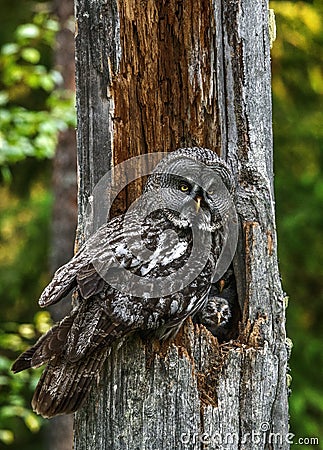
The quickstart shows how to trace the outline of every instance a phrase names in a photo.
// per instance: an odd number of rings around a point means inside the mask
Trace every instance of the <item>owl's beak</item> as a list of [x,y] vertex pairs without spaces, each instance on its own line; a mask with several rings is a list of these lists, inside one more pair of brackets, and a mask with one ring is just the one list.
[[198,213],[201,207],[201,205],[202,197],[198,196],[197,195],[195,199],[196,205],[196,213]]
[[222,314],[219,312],[216,313],[217,321],[217,325],[220,325],[221,324]]

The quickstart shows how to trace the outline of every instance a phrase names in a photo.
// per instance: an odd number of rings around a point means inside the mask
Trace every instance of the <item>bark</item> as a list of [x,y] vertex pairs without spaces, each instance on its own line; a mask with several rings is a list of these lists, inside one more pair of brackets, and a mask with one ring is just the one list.
[[[53,191],[54,199],[52,223],[52,246],[50,262],[50,268],[53,274],[56,269],[66,263],[73,255],[73,245],[77,220],[77,200],[76,165],[76,138],[74,129],[69,129],[60,133],[53,164]],[[75,90],[75,59],[73,26],[74,4],[73,0],[54,0],[54,11],[59,20],[60,28],[56,38],[55,63],[57,68],[63,76],[63,83],[60,87],[71,91]],[[46,432],[47,450],[71,450],[73,445],[73,417],[57,417],[50,420]],[[50,311],[54,321],[60,321],[70,310],[71,297],[65,299],[63,303],[51,306]]]
[[[125,1],[76,0],[77,33],[76,44],[79,172],[80,176],[78,245],[85,240],[85,212],[94,186],[110,167],[132,156],[157,151],[170,151],[182,146],[200,145],[211,148],[227,159],[235,175],[238,186],[237,208],[242,222],[241,237],[234,265],[243,312],[239,336],[235,341],[220,345],[206,329],[187,322],[174,342],[162,344],[135,336],[120,345],[115,345],[104,370],[83,409],[77,413],[75,421],[75,449],[198,449],[202,448],[289,449],[286,375],[287,363],[284,300],[279,277],[273,194],[270,55],[268,23],[268,3],[264,0],[215,0]],[[115,205],[114,213],[122,212],[141,191],[141,182],[122,193]]]
[[[54,199],[52,225],[52,247],[50,264],[52,272],[65,263],[73,256],[73,245],[77,220],[77,210],[76,155],[76,138],[74,129],[69,129],[60,133],[53,164],[53,189]],[[75,91],[75,65],[74,36],[71,26],[74,10],[74,4],[73,0],[64,1],[60,0],[55,0],[54,5],[54,11],[59,19],[60,29],[56,36],[55,65],[62,75],[63,79],[63,85],[59,87],[70,91]],[[61,306],[54,305],[51,310],[54,320],[60,320],[67,314],[70,301],[65,301]]]

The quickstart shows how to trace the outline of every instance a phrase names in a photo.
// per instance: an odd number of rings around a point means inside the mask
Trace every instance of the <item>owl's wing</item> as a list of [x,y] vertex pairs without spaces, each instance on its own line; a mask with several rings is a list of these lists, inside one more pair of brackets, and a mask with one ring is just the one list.
[[[139,272],[140,276],[147,277],[154,276],[153,273],[159,273],[160,265],[170,265],[182,252],[183,243],[174,246],[172,240],[162,239],[161,234],[162,226],[166,221],[160,218],[145,224],[139,228],[137,216],[129,214],[126,216],[118,216],[98,229],[96,233],[87,241],[76,255],[66,264],[57,270],[52,280],[42,293],[38,303],[42,307],[46,307],[59,301],[76,286],[79,290],[82,299],[87,299],[101,292],[111,280],[119,276],[123,268]],[[150,245],[154,250],[146,249]]]
[[104,282],[98,275],[92,265],[93,255],[104,253],[104,257],[107,265],[114,261],[113,251],[109,243],[119,237],[120,224],[122,221],[122,215],[101,226],[97,231],[81,248],[72,259],[56,271],[51,282],[47,286],[42,293],[39,300],[39,306],[44,307],[57,303],[75,287],[78,285],[81,289],[81,293],[84,299],[88,298],[101,290]]

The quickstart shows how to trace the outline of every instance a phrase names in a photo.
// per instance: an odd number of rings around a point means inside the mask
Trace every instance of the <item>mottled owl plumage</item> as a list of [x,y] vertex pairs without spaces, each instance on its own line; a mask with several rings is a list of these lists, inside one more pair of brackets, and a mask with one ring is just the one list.
[[226,271],[226,272],[221,279],[211,285],[208,295],[208,300],[204,308],[199,311],[194,317],[194,322],[204,325],[218,340],[220,343],[229,341],[237,337],[239,330],[238,324],[241,319],[241,316],[234,272],[232,266]]
[[[39,339],[37,343],[18,358],[11,369],[15,372],[47,364],[35,391],[32,402],[33,409],[45,417],[74,412],[81,406],[87,395],[93,381],[99,373],[113,342],[135,331],[154,331],[161,340],[174,336],[187,317],[195,314],[205,307],[215,268],[223,246],[224,238],[223,222],[229,208],[222,192],[212,192],[219,187],[219,183],[214,183],[211,174],[223,184],[229,196],[233,196],[234,188],[230,172],[225,162],[212,151],[201,148],[188,148],[172,152],[158,164],[147,182],[143,203],[138,208],[111,220],[97,231],[68,263],[57,270],[51,282],[44,290],[39,301],[40,307],[46,307],[59,301],[74,288],[78,294],[78,301],[71,313]],[[206,259],[203,251],[195,253],[193,264],[189,257],[195,244],[193,238],[202,249],[209,241],[210,249]],[[177,279],[184,265],[189,282]],[[163,292],[162,283],[168,276],[171,281]],[[149,213],[151,197],[156,203]],[[143,286],[135,281],[140,279],[144,281]],[[148,210],[148,215],[141,214]]]

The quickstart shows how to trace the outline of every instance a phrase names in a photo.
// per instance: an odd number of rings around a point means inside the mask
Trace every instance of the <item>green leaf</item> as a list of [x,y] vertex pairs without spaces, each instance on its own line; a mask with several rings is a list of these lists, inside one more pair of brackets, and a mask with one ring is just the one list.
[[55,70],[51,70],[50,73],[52,79],[55,84],[58,85],[62,84],[64,80],[62,75],[59,71]]
[[40,311],[35,314],[34,320],[35,322],[35,326],[38,331],[38,332],[43,334],[47,332],[51,327],[53,325],[51,317],[48,311]]
[[7,406],[3,406],[1,409],[1,416],[4,418],[19,416],[17,417],[23,417],[26,409],[21,406],[9,405]]
[[57,21],[52,19],[48,19],[45,25],[47,29],[52,31],[56,33],[58,30],[59,32],[59,25]]
[[9,383],[9,377],[3,376],[5,375],[0,375],[0,386],[7,386]]
[[6,370],[10,367],[11,363],[9,359],[5,357],[0,355],[0,370]]
[[12,118],[10,111],[7,109],[0,109],[0,122],[3,126],[4,123],[8,123],[7,124],[11,121],[11,116]]
[[33,64],[37,64],[39,62],[40,58],[40,53],[37,49],[29,47],[28,48],[24,48],[21,53],[21,55],[24,60]]
[[19,50],[19,46],[15,43],[8,43],[4,45],[3,45],[1,49],[1,54],[5,55],[9,55],[16,54]]
[[35,332],[34,328],[32,324],[20,324],[18,328],[20,335],[24,338],[30,339],[35,338]]
[[14,434],[11,430],[5,429],[0,429],[0,441],[4,442],[3,443],[8,445],[14,442]]
[[53,78],[50,74],[46,74],[41,77],[39,85],[44,89],[44,90],[49,92],[53,90],[55,86],[55,82]]
[[58,129],[56,122],[52,120],[48,120],[48,121],[41,122],[39,126],[39,130],[41,133],[48,134],[55,134],[57,131],[57,127]]
[[16,34],[18,39],[26,39],[37,38],[40,34],[40,29],[34,24],[28,23],[30,24],[24,24],[17,27]]
[[2,161],[1,152],[1,136],[0,139],[0,169],[2,178],[4,182],[4,184],[10,184],[10,183],[12,180],[12,175],[11,171],[8,166],[1,165]]
[[15,350],[17,351],[21,349],[22,343],[21,337],[19,335],[11,333],[12,334],[6,334],[0,335],[0,345],[5,349],[11,350]]
[[7,104],[9,97],[8,93],[4,91],[0,91],[0,106],[3,106]]
[[39,431],[42,423],[41,419],[37,417],[34,413],[30,412],[24,417],[24,419],[25,423],[31,432],[35,433]]

